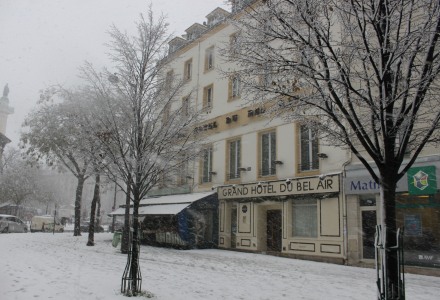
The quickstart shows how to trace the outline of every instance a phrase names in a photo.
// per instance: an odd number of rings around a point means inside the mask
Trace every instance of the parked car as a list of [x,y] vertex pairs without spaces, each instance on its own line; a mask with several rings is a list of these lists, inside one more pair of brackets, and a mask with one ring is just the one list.
[[[88,232],[89,230],[89,228],[90,222],[86,221],[87,222],[83,222],[80,226],[80,231],[83,232]],[[95,224],[95,232],[100,233],[100,232],[104,232],[104,230],[103,226]]]
[[0,215],[0,233],[11,233],[15,232],[24,233],[28,232],[28,228],[27,226],[22,220],[15,216],[11,215],[2,215],[4,214]]
[[53,232],[55,228],[56,233],[57,232],[64,232],[64,226],[58,221],[60,220],[55,220],[55,226],[54,223],[54,217],[49,215],[44,215],[46,216],[34,216],[31,220],[31,229],[30,227],[31,232]]

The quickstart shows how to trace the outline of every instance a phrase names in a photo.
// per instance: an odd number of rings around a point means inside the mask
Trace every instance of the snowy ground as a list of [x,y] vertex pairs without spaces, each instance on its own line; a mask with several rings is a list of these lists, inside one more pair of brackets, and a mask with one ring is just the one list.
[[[261,255],[220,250],[178,250],[141,246],[141,268],[143,279],[142,289],[150,292],[154,295],[153,299],[167,300],[190,299],[335,299],[376,299],[374,270]],[[95,235],[96,247],[86,247],[87,233],[80,237],[75,237],[70,232],[54,235],[50,233],[0,234],[0,300],[55,299],[76,299],[80,300],[93,299],[128,299],[120,294],[121,277],[126,263],[126,257],[111,245],[112,233],[100,233]],[[416,300],[440,299],[440,278],[407,274],[407,299]]]

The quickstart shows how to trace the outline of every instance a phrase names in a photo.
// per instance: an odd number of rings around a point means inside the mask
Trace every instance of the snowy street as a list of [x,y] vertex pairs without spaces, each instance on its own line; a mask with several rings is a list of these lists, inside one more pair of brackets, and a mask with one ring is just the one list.
[[[266,255],[243,253],[221,250],[178,250],[141,246],[141,267],[143,280],[142,289],[154,294],[153,299],[169,300],[184,299],[356,299],[375,299],[375,270],[275,257]],[[41,233],[0,234],[0,288],[2,300],[54,299],[128,299],[120,294],[121,277],[126,263],[126,257],[111,245],[112,234],[108,233],[95,234],[96,247],[86,247],[87,233],[80,237],[73,237],[71,233],[55,234]],[[417,300],[437,299],[440,292],[440,278],[434,277],[406,274],[406,299]]]

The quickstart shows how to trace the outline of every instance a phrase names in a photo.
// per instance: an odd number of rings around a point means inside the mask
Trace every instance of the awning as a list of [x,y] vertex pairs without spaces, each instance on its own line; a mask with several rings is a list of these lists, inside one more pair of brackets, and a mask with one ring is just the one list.
[[[177,214],[189,206],[194,202],[209,196],[215,194],[215,192],[205,192],[203,193],[197,193],[176,195],[172,195],[156,197],[146,198],[141,200],[139,210],[139,216],[146,215],[175,215]],[[121,216],[125,215],[125,207],[121,207],[110,213],[107,215],[111,216]],[[130,216],[133,212],[132,206],[130,209]]]

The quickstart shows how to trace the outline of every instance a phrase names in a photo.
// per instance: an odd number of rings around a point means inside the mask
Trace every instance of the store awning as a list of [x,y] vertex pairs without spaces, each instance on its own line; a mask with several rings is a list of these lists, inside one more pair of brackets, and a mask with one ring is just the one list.
[[[182,211],[193,203],[204,198],[215,194],[215,192],[206,192],[202,193],[197,193],[176,195],[172,195],[156,197],[146,198],[141,200],[139,210],[139,216],[146,215],[175,215]],[[109,212],[109,216],[123,216],[125,213],[125,207],[121,207],[110,213]],[[132,206],[130,209],[130,214],[134,213]]]

